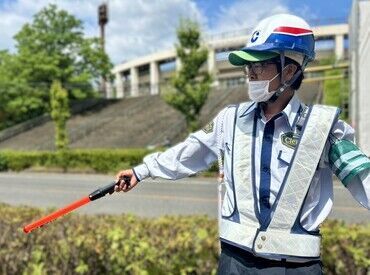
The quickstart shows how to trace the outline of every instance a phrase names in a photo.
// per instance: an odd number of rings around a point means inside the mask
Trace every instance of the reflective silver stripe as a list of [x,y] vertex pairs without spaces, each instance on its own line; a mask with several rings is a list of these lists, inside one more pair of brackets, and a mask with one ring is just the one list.
[[244,246],[248,248],[252,249],[254,239],[257,233],[257,229],[258,225],[256,224],[253,225],[249,224],[242,224],[235,222],[230,221],[222,218],[221,221],[220,233],[220,237],[231,242]]
[[342,181],[352,170],[361,165],[370,161],[367,157],[364,156],[354,161],[349,163],[340,173],[338,176]]
[[340,158],[339,158],[335,161],[333,165],[338,169],[342,163],[347,162],[351,159],[360,155],[364,155],[363,154],[360,150],[354,150],[356,151],[352,151],[345,153],[346,154],[340,156]]
[[311,182],[314,175],[328,137],[331,127],[337,116],[337,108],[328,106],[314,105],[311,112],[306,119],[306,125],[297,148],[287,175],[282,186],[281,195],[277,204],[267,231],[271,229],[278,229],[282,231],[290,231],[294,224],[303,204]]
[[305,234],[295,234],[287,231],[275,230],[267,230],[269,231],[259,233],[256,239],[255,247],[255,251],[259,253],[273,253],[287,255],[291,256],[306,257],[320,257],[320,246],[321,240],[320,236]]

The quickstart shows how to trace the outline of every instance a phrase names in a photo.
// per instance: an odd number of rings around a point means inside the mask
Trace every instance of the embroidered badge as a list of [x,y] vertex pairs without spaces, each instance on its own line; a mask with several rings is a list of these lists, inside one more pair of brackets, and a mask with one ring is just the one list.
[[281,135],[281,140],[282,144],[292,149],[293,149],[297,146],[298,142],[298,136],[296,135],[292,132],[288,132]]
[[212,121],[208,123],[203,129],[204,132],[208,134],[209,133],[213,132],[214,125],[214,121]]

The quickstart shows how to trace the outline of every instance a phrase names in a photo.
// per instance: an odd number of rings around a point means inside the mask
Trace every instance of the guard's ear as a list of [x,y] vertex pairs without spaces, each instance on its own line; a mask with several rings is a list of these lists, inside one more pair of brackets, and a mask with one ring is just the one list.
[[297,65],[291,63],[287,65],[284,71],[284,75],[285,81],[289,81],[293,76],[297,70]]

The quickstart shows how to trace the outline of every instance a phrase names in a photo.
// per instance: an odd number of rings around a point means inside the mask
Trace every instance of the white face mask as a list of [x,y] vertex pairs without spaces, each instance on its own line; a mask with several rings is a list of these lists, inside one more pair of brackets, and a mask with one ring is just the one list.
[[248,84],[248,93],[251,100],[255,102],[263,102],[267,101],[274,95],[275,91],[273,91],[269,92],[269,85],[279,74],[278,72],[278,74],[271,79],[272,80],[253,81],[249,81]]

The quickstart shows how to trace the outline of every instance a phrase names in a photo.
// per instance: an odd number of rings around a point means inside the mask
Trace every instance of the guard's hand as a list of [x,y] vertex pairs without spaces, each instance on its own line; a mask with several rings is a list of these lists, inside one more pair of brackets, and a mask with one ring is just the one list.
[[[117,192],[124,191],[122,192],[127,192],[129,191],[137,185],[138,181],[135,176],[132,169],[128,170],[123,170],[119,172],[118,173],[116,176],[116,183],[120,182],[118,183],[120,184],[115,186],[115,191]],[[130,183],[128,184],[125,182],[124,177],[129,177],[130,179]]]

